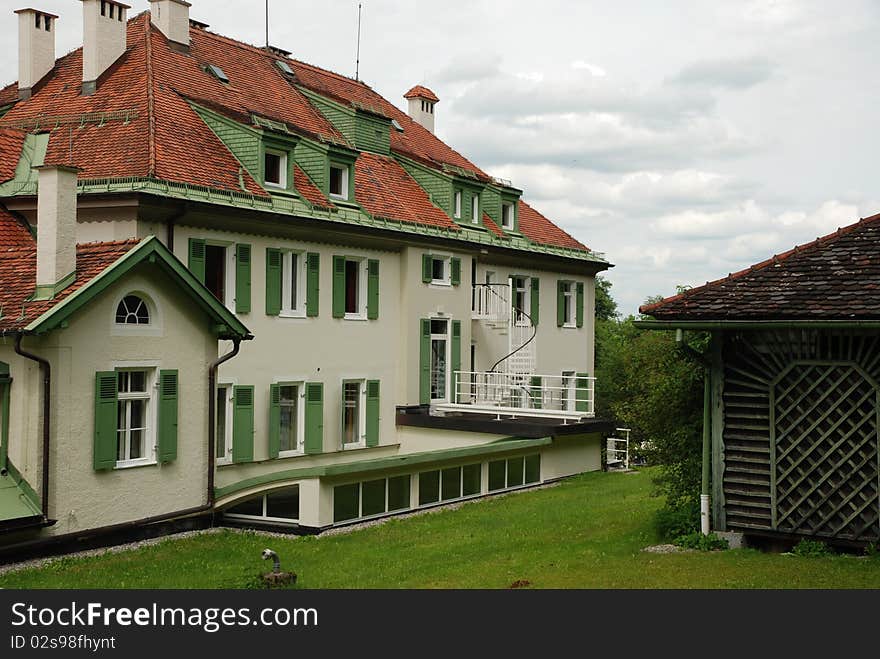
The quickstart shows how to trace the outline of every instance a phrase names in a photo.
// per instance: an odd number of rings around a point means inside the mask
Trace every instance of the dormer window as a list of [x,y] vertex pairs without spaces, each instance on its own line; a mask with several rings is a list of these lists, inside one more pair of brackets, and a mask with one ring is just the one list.
[[350,180],[349,167],[331,163],[330,167],[329,188],[329,196],[336,199],[345,200],[349,199]]
[[514,206],[512,203],[502,203],[502,228],[513,231],[515,226]]
[[287,167],[288,157],[286,152],[266,149],[264,156],[264,180],[266,185],[270,187],[283,188],[287,188]]
[[472,223],[477,224],[480,222],[480,203],[479,194],[474,193],[472,197],[472,210],[471,219]]
[[456,190],[454,194],[454,218],[459,220],[462,216],[462,198],[463,194],[461,190]]

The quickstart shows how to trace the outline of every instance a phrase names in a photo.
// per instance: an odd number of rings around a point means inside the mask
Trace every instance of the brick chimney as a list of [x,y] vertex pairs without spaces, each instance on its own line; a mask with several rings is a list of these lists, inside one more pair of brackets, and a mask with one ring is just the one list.
[[435,121],[435,105],[439,102],[439,98],[429,89],[420,85],[416,85],[403,96],[408,100],[408,114],[414,120],[432,133],[434,133]]
[[74,281],[76,268],[77,175],[79,168],[68,165],[46,165],[38,167],[37,230],[37,263],[35,299],[50,299]]
[[83,4],[83,75],[82,94],[87,95],[95,94],[98,78],[124,54],[127,44],[127,11],[130,6],[110,0],[80,0]]
[[171,43],[184,51],[188,51],[190,44],[190,23],[189,12],[191,4],[183,0],[150,0],[151,20],[167,38]]
[[34,9],[28,8],[14,11],[19,17],[19,61],[18,94],[20,99],[28,99],[32,94],[32,88],[55,67],[55,26],[58,16]]

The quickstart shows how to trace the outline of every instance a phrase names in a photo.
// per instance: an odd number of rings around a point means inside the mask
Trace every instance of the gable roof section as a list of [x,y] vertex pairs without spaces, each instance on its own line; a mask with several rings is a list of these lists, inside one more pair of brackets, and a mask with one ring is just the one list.
[[525,202],[520,199],[519,206],[519,229],[522,234],[533,242],[541,244],[590,252],[589,248],[584,245]]
[[25,139],[25,134],[21,131],[9,129],[0,129],[0,183],[6,182],[14,178],[18,164],[20,155]]
[[825,320],[880,319],[880,215],[875,215],[804,245],[799,246],[738,272],[655,303],[641,307],[640,311],[659,320]]
[[42,334],[58,328],[60,324],[140,263],[150,259],[178,281],[179,287],[199,308],[213,319],[218,328],[218,337],[226,339],[252,339],[248,329],[199,282],[156,237],[150,237],[140,241],[132,240],[77,245],[77,268],[75,281],[52,300],[30,300],[35,290],[36,270],[36,246],[0,249],[0,304],[2,311],[0,318],[0,333],[11,332],[33,334]]

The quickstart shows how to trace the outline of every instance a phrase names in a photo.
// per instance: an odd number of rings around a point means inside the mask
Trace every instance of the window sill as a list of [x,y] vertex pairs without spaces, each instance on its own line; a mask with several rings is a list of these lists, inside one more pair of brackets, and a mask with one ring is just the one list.
[[560,327],[563,329],[578,329],[577,325],[574,323],[567,323],[563,325]]
[[302,450],[291,450],[289,451],[281,451],[276,459],[286,459],[303,457],[307,454]]
[[223,458],[225,459],[219,459],[215,460],[215,463],[216,467],[220,467],[229,466],[233,464],[232,460],[228,458]]
[[121,462],[117,462],[113,470],[124,470],[131,469],[154,466],[158,465],[157,461],[153,459],[144,459],[140,460],[136,460]]
[[352,321],[366,321],[368,320],[366,315],[346,313],[343,320]]
[[447,288],[452,286],[451,281],[437,280],[432,280],[429,284],[430,286]]
[[267,191],[274,195],[292,198],[299,198],[300,196],[296,191],[289,188],[283,187],[278,187],[271,185],[266,184]]
[[282,310],[278,316],[279,318],[292,319],[305,319],[307,316],[305,311],[286,311]]

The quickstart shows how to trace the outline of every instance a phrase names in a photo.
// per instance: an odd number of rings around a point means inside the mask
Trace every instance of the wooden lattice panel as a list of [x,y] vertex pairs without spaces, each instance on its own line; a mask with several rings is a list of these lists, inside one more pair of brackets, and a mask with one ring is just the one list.
[[772,404],[774,424],[771,440],[773,526],[777,531],[860,541],[878,539],[878,484],[877,393],[875,385],[857,365],[839,363],[800,363],[792,366],[780,376],[773,388]]

